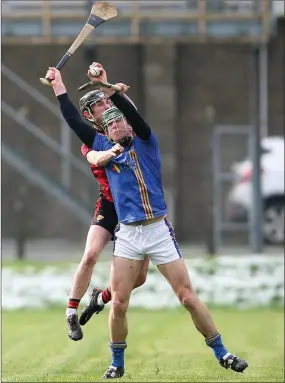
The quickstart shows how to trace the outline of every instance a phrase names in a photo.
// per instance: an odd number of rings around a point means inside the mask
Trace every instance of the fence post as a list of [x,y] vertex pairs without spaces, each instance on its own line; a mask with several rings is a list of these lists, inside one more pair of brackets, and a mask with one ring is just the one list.
[[211,139],[209,139],[208,144],[208,149],[211,154],[211,159],[205,171],[206,175],[205,176],[206,180],[205,185],[206,211],[206,241],[207,253],[210,255],[216,254],[218,249],[217,248],[217,244],[215,222],[215,203],[214,194],[215,182],[213,169],[214,163],[214,152],[213,137],[214,131],[215,113],[215,109],[211,106],[207,106],[205,110],[205,117],[208,131],[209,131]]
[[[71,131],[67,125],[63,118],[61,118],[61,149],[63,153],[70,154],[71,152]],[[71,165],[68,157],[66,156],[62,156],[61,159],[61,181],[62,185],[68,189],[70,188],[71,182]]]
[[252,251],[255,253],[262,253],[263,249],[263,237],[262,233],[263,221],[263,214],[261,190],[260,161],[260,111],[260,68],[259,64],[260,50],[260,46],[258,46],[253,48],[253,77],[254,81],[253,88],[253,125],[251,139],[251,154],[253,167],[252,186],[252,214],[250,215],[252,234]]
[[28,215],[26,214],[25,203],[25,199],[28,190],[26,184],[19,187],[16,199],[14,201],[13,206],[15,221],[15,235],[16,255],[17,259],[23,261],[26,257],[26,245],[28,238],[28,232],[27,228],[28,224]]

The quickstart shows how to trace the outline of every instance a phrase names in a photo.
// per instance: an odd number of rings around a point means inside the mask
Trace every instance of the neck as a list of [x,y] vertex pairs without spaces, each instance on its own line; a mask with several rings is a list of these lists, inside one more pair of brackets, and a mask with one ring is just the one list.
[[117,143],[118,143],[123,147],[125,147],[130,146],[133,140],[133,137],[129,137],[131,136],[120,139]]

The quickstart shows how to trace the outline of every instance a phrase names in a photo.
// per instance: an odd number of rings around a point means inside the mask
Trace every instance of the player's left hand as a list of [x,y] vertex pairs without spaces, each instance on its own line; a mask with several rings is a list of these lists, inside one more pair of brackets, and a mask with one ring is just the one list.
[[[97,83],[103,82],[107,83],[107,75],[105,70],[101,64],[96,62],[93,62],[89,67],[89,69],[87,75],[94,84],[99,84]],[[93,76],[90,71],[91,67],[95,67],[100,70],[100,74],[97,76]]]

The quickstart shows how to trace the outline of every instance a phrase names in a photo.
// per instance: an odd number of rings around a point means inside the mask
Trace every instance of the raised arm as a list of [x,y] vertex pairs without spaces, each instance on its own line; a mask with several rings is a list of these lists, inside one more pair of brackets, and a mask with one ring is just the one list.
[[68,97],[67,93],[57,96],[60,107],[61,112],[65,120],[69,126],[76,134],[83,143],[89,147],[92,147],[96,134],[96,130],[91,127],[88,123],[83,120],[80,114],[75,107]]
[[[112,89],[103,90],[110,98],[114,104],[125,116],[132,127],[137,136],[144,140],[148,140],[151,134],[151,129],[149,126],[138,112],[134,104],[124,94],[116,93]],[[97,66],[101,72],[100,76],[95,77],[91,75],[90,71],[88,71],[88,77],[95,83],[99,83],[100,81],[107,82],[107,75],[104,69],[101,64],[97,63],[93,63],[92,66]]]
[[149,126],[138,112],[136,108],[133,103],[128,100],[125,96],[118,93],[114,93],[110,98],[114,104],[125,116],[132,127],[137,136],[144,140],[148,140],[151,134],[151,129]]
[[69,98],[64,84],[62,80],[60,72],[55,68],[50,68],[46,76],[47,77],[54,80],[50,84],[53,86],[54,92],[57,97],[60,107],[61,112],[65,120],[69,126],[75,133],[83,143],[89,147],[92,147],[96,134],[96,131],[86,122],[82,118],[80,114]]

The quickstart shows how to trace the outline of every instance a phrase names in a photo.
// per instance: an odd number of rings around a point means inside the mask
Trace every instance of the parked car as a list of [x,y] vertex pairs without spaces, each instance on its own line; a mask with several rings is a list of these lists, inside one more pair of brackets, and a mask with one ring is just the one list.
[[[284,220],[285,206],[284,183],[284,137],[266,137],[261,140],[261,156],[260,160],[261,170],[261,191],[263,202],[263,230],[264,240],[268,243],[277,245],[284,243]],[[227,199],[227,215],[229,220],[239,222],[244,222],[248,220],[252,207],[252,163],[250,159],[245,159],[244,161],[233,164],[231,169],[234,175],[234,180]]]

